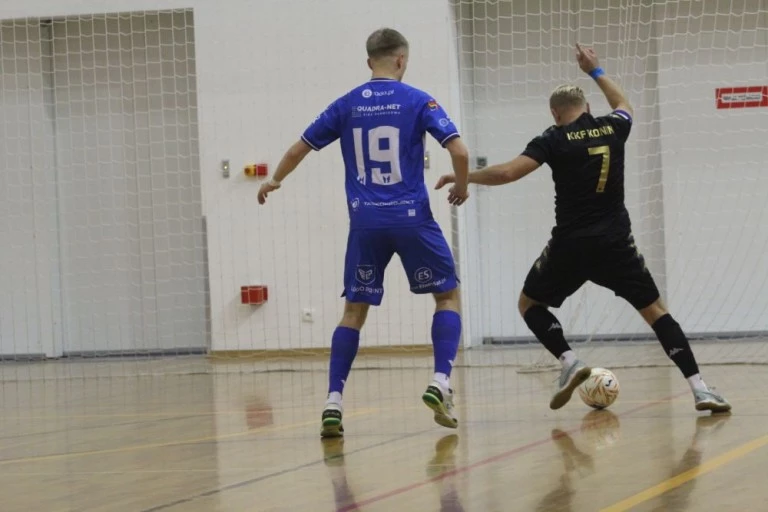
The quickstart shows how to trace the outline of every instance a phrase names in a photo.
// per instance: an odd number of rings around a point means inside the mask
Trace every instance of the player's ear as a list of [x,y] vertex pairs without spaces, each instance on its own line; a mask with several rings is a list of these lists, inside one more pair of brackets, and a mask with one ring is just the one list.
[[373,70],[373,68],[372,63],[370,58],[367,59],[367,64],[369,68],[369,69]]
[[556,126],[558,123],[559,125],[559,116],[557,112],[554,108],[550,108],[551,113],[555,121]]

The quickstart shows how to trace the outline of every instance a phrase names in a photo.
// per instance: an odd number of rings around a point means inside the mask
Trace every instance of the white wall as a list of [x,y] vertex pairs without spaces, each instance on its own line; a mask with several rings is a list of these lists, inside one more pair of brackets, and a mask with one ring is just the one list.
[[662,123],[666,241],[669,258],[669,301],[684,325],[694,332],[768,331],[768,267],[766,256],[768,249],[768,145],[768,109],[760,108],[719,110],[715,108],[715,88],[768,84],[768,2],[745,2],[743,16],[719,12],[715,3],[685,1],[676,6],[674,14],[688,21],[664,25],[659,75]]
[[[372,30],[389,24],[402,30],[412,44],[409,82],[432,93],[459,122],[456,65],[449,5],[441,0],[411,2],[406,0],[377,4],[347,0],[301,3],[274,0],[255,3],[242,0],[216,3],[200,0],[185,2],[152,0],[99,2],[88,1],[50,2],[0,7],[0,18],[166,9],[192,6],[194,10],[203,211],[207,219],[210,268],[211,336],[214,350],[317,347],[326,346],[341,312],[342,266],[347,227],[341,160],[337,145],[310,157],[266,207],[259,208],[254,199],[259,183],[238,173],[244,164],[266,160],[273,169],[285,148],[299,137],[304,128],[330,101],[368,78],[363,41]],[[394,261],[386,280],[385,304],[370,316],[363,343],[369,345],[428,344],[432,305],[429,297],[411,297],[398,261]],[[239,304],[239,287],[248,284],[267,284],[270,288],[270,302],[257,310]],[[434,141],[429,143],[432,167],[427,173],[430,182],[450,164],[445,154]],[[439,221],[450,231],[449,213],[443,193],[435,195],[434,208]],[[230,179],[221,178],[220,160],[230,159],[234,172]],[[314,309],[316,322],[310,324],[299,321],[304,307]]]
[[[462,59],[472,63],[463,69],[465,100],[465,117],[472,127],[477,153],[488,157],[491,163],[512,159],[526,143],[552,123],[547,106],[548,93],[558,84],[575,81],[587,90],[593,111],[607,113],[608,107],[595,85],[579,71],[572,53],[576,41],[595,46],[608,73],[618,77],[635,107],[635,125],[627,147],[626,168],[627,205],[633,220],[633,232],[662,292],[688,331],[717,331],[766,330],[768,295],[760,292],[768,267],[760,264],[768,233],[764,226],[768,183],[761,177],[768,161],[765,145],[766,110],[714,112],[714,88],[719,85],[766,85],[766,2],[745,2],[725,7],[715,17],[716,3],[686,2],[630,7],[601,0],[582,2],[577,13],[522,1],[462,3],[460,26],[464,27]],[[547,166],[530,177],[507,187],[478,189],[468,216],[479,231],[477,267],[480,285],[472,297],[483,304],[476,316],[473,344],[489,338],[530,337],[530,332],[516,313],[516,299],[530,266],[547,241],[554,218],[554,190]],[[620,336],[650,332],[630,307],[609,292],[588,284],[556,313],[570,334]],[[743,179],[721,171],[736,166]],[[697,192],[682,194],[684,186]]]

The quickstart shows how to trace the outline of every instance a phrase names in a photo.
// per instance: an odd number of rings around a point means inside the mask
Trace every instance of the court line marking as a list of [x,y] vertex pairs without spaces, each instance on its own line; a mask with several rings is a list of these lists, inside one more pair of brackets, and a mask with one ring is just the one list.
[[[143,510],[140,512],[155,512],[191,502],[197,499],[213,496],[224,492],[254,484],[268,479],[285,475],[320,464],[326,460],[326,456],[321,459],[312,461],[289,468],[246,480],[237,482],[213,489],[191,496],[155,506]],[[435,429],[429,429],[398,436],[370,445],[347,452],[343,452],[343,457],[380,447],[409,438],[419,436],[433,431]]]
[[638,505],[648,501],[680,486],[698,477],[731,463],[768,445],[768,435],[763,436],[741,445],[688,470],[647,489],[614,504],[600,510],[600,512],[624,512]]
[[[234,438],[271,432],[288,430],[316,424],[317,419],[303,422],[284,425],[276,425],[227,434],[206,436],[192,439],[120,447],[114,448],[93,450],[78,452],[34,456],[11,459],[0,459],[0,466],[23,463],[30,463],[55,460],[73,457],[80,457],[139,451],[149,449],[173,447]],[[361,416],[378,411],[378,409],[363,409],[344,415],[348,417]]]
[[[388,499],[445,479],[497,462],[504,460],[532,449],[552,442],[552,438],[548,437],[516,447],[512,449],[476,462],[447,471],[435,477],[390,490],[360,501],[356,501],[337,509],[337,512],[349,512],[358,510],[362,507]],[[691,392],[686,391],[638,406],[615,415],[621,417],[658,405],[672,401]],[[581,429],[579,425],[563,431],[569,434],[576,433]]]

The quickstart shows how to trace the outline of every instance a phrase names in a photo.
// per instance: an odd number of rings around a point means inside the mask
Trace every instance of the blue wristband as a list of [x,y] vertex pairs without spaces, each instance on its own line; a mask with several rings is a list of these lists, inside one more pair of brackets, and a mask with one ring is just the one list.
[[591,77],[595,80],[599,77],[606,74],[605,73],[604,71],[601,67],[597,67],[588,73],[590,77]]

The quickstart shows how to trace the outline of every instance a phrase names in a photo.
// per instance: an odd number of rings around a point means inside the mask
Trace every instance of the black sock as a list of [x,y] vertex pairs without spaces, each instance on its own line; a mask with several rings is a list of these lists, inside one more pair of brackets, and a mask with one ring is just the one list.
[[669,358],[676,364],[683,374],[686,379],[700,372],[687,338],[679,325],[670,314],[665,314],[656,321],[652,327],[656,334],[658,339]]
[[538,305],[537,305],[529,308],[524,315],[524,319],[527,325],[544,347],[558,359],[565,352],[571,350],[565,339],[561,325],[555,316],[546,308]]

